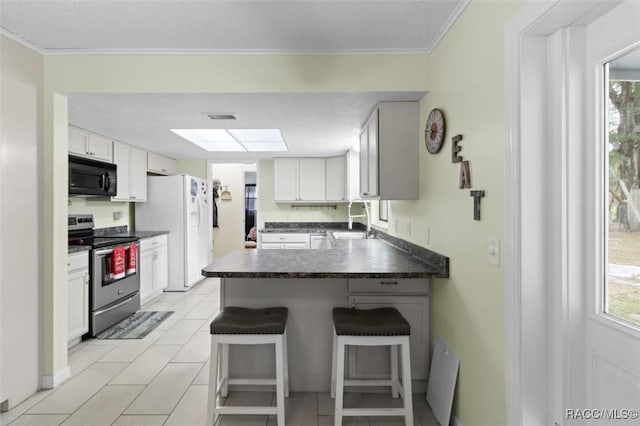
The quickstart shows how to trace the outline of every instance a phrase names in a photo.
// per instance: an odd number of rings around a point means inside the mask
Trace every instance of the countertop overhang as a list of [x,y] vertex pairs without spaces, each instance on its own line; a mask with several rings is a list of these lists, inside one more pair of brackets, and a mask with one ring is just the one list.
[[332,240],[329,248],[317,249],[247,249],[235,251],[215,260],[201,271],[207,277],[242,278],[449,278],[448,258],[432,252],[436,261],[431,263],[397,247],[381,238],[358,240]]

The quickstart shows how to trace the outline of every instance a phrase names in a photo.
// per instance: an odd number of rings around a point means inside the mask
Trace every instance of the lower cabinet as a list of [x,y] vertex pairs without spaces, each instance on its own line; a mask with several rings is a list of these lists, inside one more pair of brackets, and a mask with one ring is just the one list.
[[168,264],[167,235],[161,235],[152,238],[142,239],[140,243],[140,265],[139,269],[140,279],[140,291],[141,305],[143,305],[161,294],[168,285]]
[[80,251],[82,252],[73,253],[68,256],[67,305],[67,337],[68,343],[76,340],[89,331],[89,266],[88,259],[89,251]]
[[[407,320],[410,324],[411,329],[410,344],[411,370],[413,380],[426,380],[429,372],[430,312],[429,297],[425,295],[415,295],[409,296],[388,294],[386,295],[358,295],[349,297],[349,306],[362,309],[371,309],[381,307],[395,307]],[[389,347],[361,347],[348,347],[348,371],[349,377],[354,379],[363,378],[378,378],[389,377]]]

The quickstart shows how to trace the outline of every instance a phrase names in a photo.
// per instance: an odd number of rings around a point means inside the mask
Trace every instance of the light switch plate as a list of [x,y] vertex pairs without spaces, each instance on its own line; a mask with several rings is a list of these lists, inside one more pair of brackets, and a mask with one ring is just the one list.
[[487,249],[488,263],[496,267],[500,267],[500,240],[496,238],[489,238],[488,243]]

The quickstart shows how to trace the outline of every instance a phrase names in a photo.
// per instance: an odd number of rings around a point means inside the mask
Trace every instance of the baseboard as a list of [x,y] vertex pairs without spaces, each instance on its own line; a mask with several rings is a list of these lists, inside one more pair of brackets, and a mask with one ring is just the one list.
[[450,423],[451,426],[462,426],[462,424],[458,418],[452,413]]
[[42,389],[53,389],[70,377],[70,367],[66,366],[65,368],[57,372],[53,376],[47,375],[43,376],[41,382]]

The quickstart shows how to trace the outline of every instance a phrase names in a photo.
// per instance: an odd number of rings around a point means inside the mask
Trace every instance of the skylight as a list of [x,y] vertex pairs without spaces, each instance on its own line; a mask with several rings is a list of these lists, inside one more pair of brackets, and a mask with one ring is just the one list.
[[288,151],[279,129],[171,129],[171,131],[191,142],[208,151],[227,152],[277,152]]

